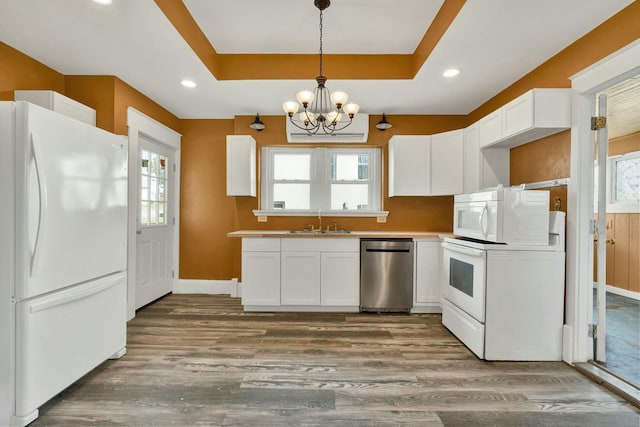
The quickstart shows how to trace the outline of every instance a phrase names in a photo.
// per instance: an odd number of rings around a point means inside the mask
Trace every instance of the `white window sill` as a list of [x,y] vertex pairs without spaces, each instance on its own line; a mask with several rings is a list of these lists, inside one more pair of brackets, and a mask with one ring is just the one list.
[[388,217],[389,211],[342,210],[323,210],[319,212],[318,211],[300,210],[291,210],[280,209],[276,210],[253,210],[254,216],[301,216],[318,217],[319,215],[325,217]]

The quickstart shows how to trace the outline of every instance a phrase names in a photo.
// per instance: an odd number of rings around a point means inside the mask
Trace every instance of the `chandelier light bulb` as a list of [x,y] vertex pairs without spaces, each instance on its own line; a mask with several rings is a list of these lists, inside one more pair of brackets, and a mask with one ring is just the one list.
[[350,103],[345,105],[344,105],[343,109],[346,114],[351,118],[358,113],[359,109],[359,105],[354,103]]
[[285,113],[287,113],[290,117],[292,116],[298,111],[299,107],[298,103],[297,103],[293,101],[288,101],[284,103],[283,104],[283,109]]
[[305,89],[306,90],[299,91],[296,95],[297,99],[299,103],[306,107],[309,104],[313,102],[314,98],[314,93],[310,91]]
[[344,92],[340,91],[336,91],[336,92],[331,93],[330,98],[333,104],[335,104],[338,108],[345,104],[347,102],[348,98],[348,94]]

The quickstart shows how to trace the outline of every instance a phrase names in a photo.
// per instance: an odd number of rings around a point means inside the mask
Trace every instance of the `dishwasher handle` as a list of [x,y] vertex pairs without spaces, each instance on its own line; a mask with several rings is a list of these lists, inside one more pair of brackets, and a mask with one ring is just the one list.
[[367,242],[364,246],[365,252],[396,252],[407,253],[411,252],[413,244],[412,242],[397,242],[384,241],[380,242]]

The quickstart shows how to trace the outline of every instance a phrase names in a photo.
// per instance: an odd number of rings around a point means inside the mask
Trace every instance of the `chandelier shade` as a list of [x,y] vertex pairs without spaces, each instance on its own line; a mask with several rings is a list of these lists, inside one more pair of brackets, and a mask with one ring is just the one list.
[[[322,133],[329,134],[344,129],[352,123],[353,117],[359,112],[359,105],[352,103],[347,103],[349,95],[342,91],[330,92],[326,85],[327,77],[323,75],[323,45],[322,41],[323,31],[323,12],[330,4],[330,0],[315,0],[314,4],[320,11],[320,25],[319,74],[316,78],[317,87],[312,91],[306,89],[299,91],[296,95],[297,102],[293,101],[286,101],[283,105],[283,109],[292,124],[310,134]],[[296,115],[302,106],[303,111]]]

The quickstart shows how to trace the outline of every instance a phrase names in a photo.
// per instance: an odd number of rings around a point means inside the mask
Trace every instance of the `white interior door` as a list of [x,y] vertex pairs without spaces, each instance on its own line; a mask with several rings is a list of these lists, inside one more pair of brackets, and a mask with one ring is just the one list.
[[158,143],[147,137],[139,135],[138,195],[138,208],[136,238],[136,266],[135,309],[139,308],[172,291],[173,283],[173,234],[174,220],[173,216],[174,190],[174,168],[173,149]]
[[[597,183],[597,225],[596,229],[597,245],[597,296],[596,300],[597,312],[597,322],[595,338],[595,352],[594,359],[601,362],[606,362],[606,352],[605,348],[606,340],[606,200],[606,188],[608,144],[608,130],[606,125],[601,127],[597,131],[596,139],[597,151],[597,168],[598,174],[594,179]],[[607,97],[604,93],[598,96],[598,117],[606,117],[607,107]]]

